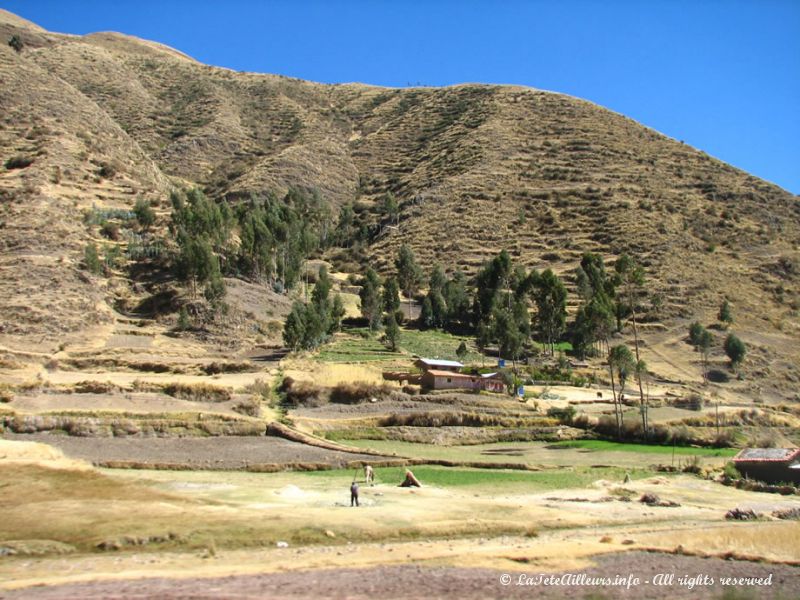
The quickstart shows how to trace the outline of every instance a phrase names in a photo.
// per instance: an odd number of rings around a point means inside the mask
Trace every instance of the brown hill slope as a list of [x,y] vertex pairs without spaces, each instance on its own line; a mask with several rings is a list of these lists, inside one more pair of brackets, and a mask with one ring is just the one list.
[[[163,201],[172,184],[201,185],[216,197],[236,197],[298,185],[317,187],[335,205],[353,201],[368,220],[381,223],[373,203],[388,191],[402,204],[400,229],[388,229],[368,247],[332,252],[330,258],[343,264],[370,260],[387,272],[400,243],[410,243],[426,267],[435,262],[472,271],[503,247],[527,267],[551,267],[568,275],[585,250],[611,257],[627,250],[647,265],[652,290],[666,298],[662,316],[672,334],[660,342],[673,344],[691,316],[710,322],[723,296],[733,300],[739,326],[760,349],[753,356],[763,377],[774,368],[800,382],[798,309],[800,305],[800,204],[797,197],[613,112],[572,97],[519,87],[467,85],[446,88],[388,89],[359,85],[322,85],[278,76],[243,73],[205,66],[165,46],[114,33],[71,36],[49,33],[6,12],[0,13],[0,36],[19,35],[26,46],[17,54],[3,42],[0,53],[3,161],[16,155],[35,158],[28,168],[0,170],[2,199],[2,297],[5,333],[27,336],[77,330],[98,318],[88,307],[103,307],[119,293],[112,283],[87,278],[77,269],[88,234],[81,220],[84,207],[130,208],[137,197]],[[43,289],[59,293],[55,301]]]

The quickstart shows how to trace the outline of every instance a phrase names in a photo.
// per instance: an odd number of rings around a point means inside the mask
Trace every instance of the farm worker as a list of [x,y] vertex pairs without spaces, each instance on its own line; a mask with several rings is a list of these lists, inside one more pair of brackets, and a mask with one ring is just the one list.
[[365,481],[367,484],[374,485],[374,472],[373,468],[369,465],[365,465],[364,469],[365,473]]
[[359,503],[359,487],[357,482],[353,481],[350,488],[351,496],[351,507],[355,505],[356,507],[360,506]]

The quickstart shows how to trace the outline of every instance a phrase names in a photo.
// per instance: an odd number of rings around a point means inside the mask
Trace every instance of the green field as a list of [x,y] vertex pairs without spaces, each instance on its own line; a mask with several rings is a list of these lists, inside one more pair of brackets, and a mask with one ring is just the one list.
[[478,363],[482,362],[482,356],[477,350],[472,337],[459,336],[437,330],[402,329],[399,341],[399,346],[404,352],[422,357],[450,360],[459,360],[456,350],[463,340],[466,344],[468,352],[462,361],[466,363]]
[[482,355],[477,352],[472,338],[454,335],[436,330],[401,329],[398,344],[400,352],[391,352],[380,340],[382,332],[371,332],[366,328],[351,328],[344,331],[345,335],[339,336],[330,343],[322,347],[315,357],[318,360],[326,362],[369,362],[402,359],[410,359],[410,354],[424,357],[457,360],[456,350],[462,341],[466,342],[468,353],[464,358],[464,362],[482,363]]
[[[570,342],[559,342],[554,345],[555,349],[555,352],[570,352],[574,349]],[[533,341],[532,345],[542,351],[546,349],[549,353],[549,345],[547,346],[539,342]]]
[[556,442],[550,445],[565,448],[578,448],[593,451],[607,451],[632,452],[650,454],[672,454],[684,456],[727,457],[733,457],[739,450],[735,448],[714,448],[696,447],[652,445],[624,443],[600,440],[578,440],[572,441]]
[[[488,492],[494,493],[500,488],[507,490],[511,488],[532,492],[585,487],[600,479],[622,481],[627,472],[632,478],[645,478],[653,474],[646,470],[627,470],[615,467],[593,468],[582,467],[578,468],[536,472],[519,470],[499,470],[421,465],[410,468],[423,486],[427,485],[439,487],[483,487]],[[376,483],[400,485],[405,476],[406,467],[376,468]],[[354,471],[337,470],[335,471],[320,471],[297,474],[307,478],[338,481],[345,477],[352,479]],[[363,479],[363,474],[359,469],[358,477]]]
[[362,337],[358,332],[368,332],[364,329],[348,330],[349,335],[337,337],[334,341],[322,347],[314,358],[324,362],[370,362],[402,359],[403,355],[389,350],[375,337]]

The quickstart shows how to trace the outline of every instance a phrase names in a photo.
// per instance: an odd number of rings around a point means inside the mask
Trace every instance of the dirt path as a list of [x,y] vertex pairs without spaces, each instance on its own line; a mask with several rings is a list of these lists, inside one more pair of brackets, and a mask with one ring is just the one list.
[[[342,598],[374,600],[380,598],[452,598],[467,599],[504,598],[585,599],[589,598],[684,599],[689,600],[719,598],[726,592],[737,598],[792,598],[800,596],[800,568],[796,567],[642,552],[632,552],[599,556],[592,567],[553,574],[548,586],[540,578],[549,574],[533,565],[526,565],[522,571],[512,572],[481,568],[438,567],[420,564],[375,567],[370,569],[333,569],[210,578],[152,578],[121,581],[106,581],[24,589],[0,594],[0,598],[43,600],[59,599],[186,598],[206,599],[219,598]],[[771,585],[723,585],[721,578],[761,578]],[[624,584],[615,586],[592,585],[594,577],[624,580]],[[563,575],[573,576],[559,584]]]

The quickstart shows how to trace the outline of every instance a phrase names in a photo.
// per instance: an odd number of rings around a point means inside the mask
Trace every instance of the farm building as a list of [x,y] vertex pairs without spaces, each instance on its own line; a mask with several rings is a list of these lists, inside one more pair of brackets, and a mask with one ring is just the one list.
[[421,383],[423,387],[436,390],[457,389],[480,390],[502,393],[506,384],[495,373],[484,375],[476,375],[433,369],[424,372],[421,377]]
[[742,450],[734,457],[733,461],[738,471],[745,477],[767,483],[792,483],[796,485],[800,484],[800,448],[748,448]]
[[459,372],[464,366],[463,364],[457,361],[424,358],[420,358],[413,364],[423,371],[433,370],[453,372]]
[[504,392],[505,383],[497,373],[481,374],[482,382],[482,389],[493,392],[500,393]]

